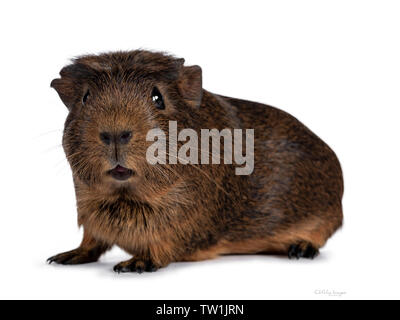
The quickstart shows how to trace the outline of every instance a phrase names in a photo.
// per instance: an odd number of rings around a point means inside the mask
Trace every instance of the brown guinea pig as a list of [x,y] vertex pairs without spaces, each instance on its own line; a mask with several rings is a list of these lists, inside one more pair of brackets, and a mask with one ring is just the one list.
[[[184,66],[184,60],[166,54],[137,50],[79,57],[61,70],[59,79],[53,80],[51,84],[69,110],[63,134],[63,147],[72,170],[76,193],[79,225],[84,227],[83,241],[77,249],[51,257],[48,261],[63,264],[79,264],[97,261],[102,254],[116,245],[132,255],[132,259],[117,264],[113,269],[117,272],[133,272],[154,271],[173,262],[211,259],[220,255],[270,253],[287,255],[291,258],[314,258],[327,240],[342,224],[342,211],[343,179],[339,162],[333,151],[311,131],[292,116],[278,109],[262,104],[213,94],[202,88],[202,74],[200,66]],[[248,173],[238,173],[238,165],[214,160],[216,150],[201,152],[210,147],[211,141],[189,150],[192,155],[205,161],[191,162],[178,161],[187,153],[180,150],[178,157],[175,148],[182,147],[185,140],[171,134],[171,123],[176,125],[177,131],[189,127],[191,134],[202,134],[205,129],[224,130],[250,129],[254,136],[243,143],[254,161]],[[159,149],[156,156],[166,155],[167,161],[149,161],[148,152],[155,142],[149,139],[149,132],[156,129],[166,132],[168,151]],[[231,153],[233,149],[224,144],[217,151]]]

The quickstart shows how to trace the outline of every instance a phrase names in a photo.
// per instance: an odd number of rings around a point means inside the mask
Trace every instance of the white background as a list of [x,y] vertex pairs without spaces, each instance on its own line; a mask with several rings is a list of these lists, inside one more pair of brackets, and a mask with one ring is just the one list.
[[[399,200],[400,16],[399,1],[204,1],[71,1],[2,1],[0,5],[1,54],[0,159],[1,176],[0,227],[0,298],[111,298],[134,299],[256,299],[281,298],[330,299],[369,298],[399,298]],[[82,233],[77,229],[75,202],[71,173],[60,145],[63,125],[67,110],[49,84],[68,59],[80,54],[139,48],[167,51],[185,59],[188,64],[198,64],[203,68],[204,88],[216,93],[268,103],[292,113],[335,149],[343,167],[345,180],[344,227],[332,238],[315,261],[292,261],[272,256],[227,257],[199,263],[176,263],[153,274],[114,274],[111,266],[129,257],[118,249],[109,252],[96,264],[81,266],[48,266],[44,261],[51,255],[77,247]],[[330,297],[327,291],[343,292],[342,297]]]

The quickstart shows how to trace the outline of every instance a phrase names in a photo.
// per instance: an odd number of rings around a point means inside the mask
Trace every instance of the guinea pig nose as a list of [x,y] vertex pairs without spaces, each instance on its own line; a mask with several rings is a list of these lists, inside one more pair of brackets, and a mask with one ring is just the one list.
[[132,136],[132,131],[124,131],[120,133],[118,140],[121,144],[126,144],[131,140]]
[[109,145],[111,144],[112,140],[112,135],[110,133],[106,132],[101,132],[100,135],[100,139],[104,144]]

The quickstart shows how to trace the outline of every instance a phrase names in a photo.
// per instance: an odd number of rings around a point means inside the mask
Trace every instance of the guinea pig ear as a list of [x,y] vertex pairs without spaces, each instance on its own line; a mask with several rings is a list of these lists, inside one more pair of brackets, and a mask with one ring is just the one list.
[[60,98],[65,105],[70,109],[82,98],[84,88],[88,78],[89,71],[87,67],[80,65],[73,64],[65,67],[60,71],[61,78],[54,79],[51,83],[50,86],[56,90]]
[[71,109],[74,104],[76,100],[76,90],[74,85],[73,82],[67,79],[64,79],[60,78],[62,79],[55,79],[52,81],[50,86],[56,90],[60,98],[65,105],[66,105],[68,109]]
[[178,88],[181,95],[186,102],[191,106],[195,108],[199,107],[202,99],[202,92],[203,94],[202,85],[202,70],[200,66],[195,65],[195,66],[182,67],[179,74],[178,83]]

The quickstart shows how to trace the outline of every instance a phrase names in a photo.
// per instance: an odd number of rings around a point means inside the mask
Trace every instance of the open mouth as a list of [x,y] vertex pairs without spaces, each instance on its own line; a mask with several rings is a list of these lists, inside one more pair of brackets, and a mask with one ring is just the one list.
[[109,170],[108,172],[114,179],[122,181],[126,180],[131,177],[134,173],[133,170],[129,169],[119,165],[118,165],[113,169]]

